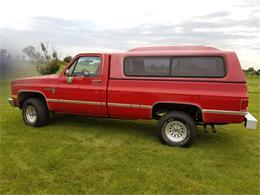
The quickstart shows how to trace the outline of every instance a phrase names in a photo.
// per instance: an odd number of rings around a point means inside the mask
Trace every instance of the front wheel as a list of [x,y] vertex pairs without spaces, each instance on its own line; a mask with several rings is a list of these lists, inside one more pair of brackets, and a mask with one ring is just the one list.
[[36,98],[28,98],[24,103],[22,109],[22,113],[24,122],[28,125],[37,127],[38,126],[42,126],[47,124],[49,120],[49,112],[46,104],[42,99]]
[[195,141],[196,137],[196,127],[192,118],[187,114],[183,112],[179,111],[173,111],[164,115],[160,120],[157,127],[158,135],[162,143],[172,146],[188,147],[189,146]]

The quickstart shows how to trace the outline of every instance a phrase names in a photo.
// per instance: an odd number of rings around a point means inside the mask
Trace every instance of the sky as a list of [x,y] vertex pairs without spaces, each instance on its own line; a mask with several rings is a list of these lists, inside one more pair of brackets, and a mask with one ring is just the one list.
[[0,49],[3,48],[14,54],[21,53],[22,49],[27,46],[32,45],[39,48],[41,42],[47,43],[49,47],[54,48],[58,51],[60,58],[70,55],[74,56],[78,53],[85,52],[91,52],[126,51],[132,48],[143,46],[178,45],[201,45],[212,46],[224,50],[236,52],[244,69],[252,66],[257,69],[260,69],[260,0],[219,0],[215,1],[205,0],[159,0],[155,1],[151,0],[109,0],[105,1],[95,0],[90,1],[86,0],[61,1],[47,0],[42,1],[30,0],[6,0],[0,2],[1,7],[0,16]]

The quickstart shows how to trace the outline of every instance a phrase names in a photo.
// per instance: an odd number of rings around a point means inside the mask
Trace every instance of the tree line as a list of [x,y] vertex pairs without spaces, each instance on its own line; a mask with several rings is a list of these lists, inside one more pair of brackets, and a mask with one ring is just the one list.
[[249,67],[248,69],[243,69],[244,74],[249,75],[255,75],[260,76],[260,69],[255,70],[253,67]]

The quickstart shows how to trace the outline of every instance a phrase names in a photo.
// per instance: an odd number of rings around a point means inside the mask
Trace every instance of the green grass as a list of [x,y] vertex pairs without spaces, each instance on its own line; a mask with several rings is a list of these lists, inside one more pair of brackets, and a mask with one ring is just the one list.
[[[155,136],[156,121],[139,121],[104,119],[78,116],[63,115],[59,114],[52,120],[49,125],[41,128],[34,128],[24,125],[20,111],[9,106],[6,101],[10,94],[10,81],[13,76],[11,75],[6,78],[2,78],[1,83],[0,115],[1,129],[1,135],[0,194],[77,194],[84,193],[143,194],[260,194],[260,129],[254,130],[246,130],[242,124],[221,126],[217,127],[217,134],[210,132],[206,135],[202,129],[198,129],[198,138],[196,143],[187,149],[166,146],[161,144]],[[260,120],[260,79],[256,77],[247,77],[251,101],[248,110]],[[29,68],[28,71],[18,71],[20,75],[25,76],[33,73]]]

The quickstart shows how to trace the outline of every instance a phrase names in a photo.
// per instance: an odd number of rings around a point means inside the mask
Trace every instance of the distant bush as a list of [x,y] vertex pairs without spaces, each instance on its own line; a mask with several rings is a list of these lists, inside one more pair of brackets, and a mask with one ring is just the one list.
[[42,75],[53,74],[57,72],[62,64],[62,63],[58,58],[57,51],[55,50],[53,50],[51,54],[49,54],[48,47],[46,47],[44,43],[41,43],[41,52],[37,51],[36,50],[33,46],[29,46],[23,49],[23,52],[27,55],[30,60],[31,63],[36,66],[36,70]]
[[63,62],[68,63],[72,60],[72,56],[66,56],[63,60]]
[[260,69],[256,70],[252,67],[249,68],[245,70],[243,70],[245,74],[246,75],[255,75],[260,76]]

